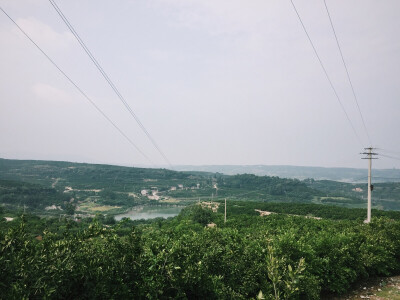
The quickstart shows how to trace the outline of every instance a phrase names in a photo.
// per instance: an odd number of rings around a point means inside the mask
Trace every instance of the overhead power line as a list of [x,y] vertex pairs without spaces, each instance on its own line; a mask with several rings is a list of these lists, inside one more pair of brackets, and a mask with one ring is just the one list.
[[372,145],[371,139],[367,129],[363,115],[360,108],[356,94],[350,77],[346,62],[345,62],[344,58],[335,29],[326,2],[326,0],[324,0],[325,7],[329,18],[332,30],[334,34],[335,38],[341,57],[347,76],[354,98],[355,102],[361,118],[365,132],[368,138],[370,145]]
[[15,22],[13,18],[8,14],[6,12],[1,6],[0,9],[20,31],[25,37],[29,39],[32,44],[46,57],[53,66],[57,68],[60,73],[70,82],[93,107],[113,126],[132,146],[141,154],[152,164],[154,164],[148,157],[129,137],[109,118],[96,104],[71,78],[51,59],[47,53],[42,50],[38,44]]
[[378,150],[393,154],[398,155],[400,155],[400,151],[389,150],[380,148],[377,148]]
[[400,158],[399,157],[395,157],[393,156],[387,155],[380,153],[381,156],[392,159],[396,160],[400,160]]
[[92,61],[107,82],[128,111],[148,138],[150,141],[170,167],[173,168],[172,165],[165,154],[157,144],[154,139],[150,134],[138,117],[134,112],[113,82],[111,80],[107,74],[98,62],[74,28],[63,13],[54,0],[49,0],[49,1],[58,14],[62,19],[71,32],[75,37],[83,49]]
[[299,20],[306,35],[309,41],[318,60],[329,83],[341,108],[345,115],[351,127],[361,146],[363,147],[363,143],[362,143],[360,138],[356,131],[354,126],[350,119],[336,90],[333,84],[319,55],[309,35],[296,7],[292,0],[291,1],[291,3]]

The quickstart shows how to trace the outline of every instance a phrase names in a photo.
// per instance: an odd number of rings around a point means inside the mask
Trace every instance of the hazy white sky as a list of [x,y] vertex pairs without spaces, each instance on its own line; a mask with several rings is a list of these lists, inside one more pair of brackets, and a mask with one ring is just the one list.
[[[159,0],[115,1],[55,0],[172,164],[277,164],[319,166],[367,167],[359,154],[369,144],[358,113],[322,0],[293,0],[362,142],[358,141],[323,73],[289,0]],[[0,158],[46,159],[112,163],[135,165],[150,163],[122,137],[18,30],[0,10]],[[400,18],[400,0],[326,0],[328,5],[373,146],[399,152],[387,154],[400,157]],[[80,87],[137,145],[155,164],[166,164],[92,63],[47,0],[0,0],[0,5]],[[379,168],[400,167],[400,161],[383,157],[373,164]]]

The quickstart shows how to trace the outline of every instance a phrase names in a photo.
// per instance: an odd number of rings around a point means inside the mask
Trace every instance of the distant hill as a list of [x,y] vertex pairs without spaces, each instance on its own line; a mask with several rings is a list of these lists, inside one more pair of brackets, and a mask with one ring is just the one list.
[[[118,213],[137,205],[184,205],[200,199],[207,201],[223,197],[227,197],[244,200],[256,200],[280,202],[310,202],[314,197],[322,194],[305,183],[295,179],[251,175],[247,174],[230,176],[217,173],[194,171],[187,172],[150,168],[138,168],[97,164],[77,163],[67,162],[0,159],[0,179],[14,182],[26,186],[32,184],[55,190],[58,194],[68,195],[78,211],[88,213],[105,212]],[[21,201],[16,197],[15,206]],[[46,205],[50,204],[47,197]],[[43,207],[39,204],[34,207]]]
[[[316,180],[331,180],[345,182],[366,182],[368,173],[367,169],[347,168],[335,168],[315,167],[297,166],[275,165],[205,165],[201,166],[189,165],[180,165],[175,167],[176,170],[181,171],[190,171],[219,172],[227,175],[244,174],[254,174],[260,176],[276,176],[284,178],[295,178],[301,180],[312,178]],[[373,169],[373,176],[374,182],[400,182],[400,170],[396,169]]]
[[[109,213],[114,214],[121,213],[135,206],[148,205],[186,205],[195,201],[206,201],[222,199],[271,202],[312,203],[361,208],[366,208],[366,183],[346,183],[366,170],[352,169],[338,169],[280,166],[204,166],[196,169],[192,166],[186,166],[186,171],[176,171],[152,168],[138,168],[109,165],[65,162],[0,159],[0,181],[4,182],[0,190],[0,203],[20,207],[27,204],[31,209],[42,210],[46,207],[60,206],[64,210],[74,210],[82,214]],[[374,183],[373,208],[391,210],[400,210],[400,183]],[[302,178],[310,178],[312,174],[329,174],[330,171],[332,176],[337,176],[341,181],[307,179],[301,180],[294,178],[296,173]],[[268,176],[263,174],[267,173],[268,168],[272,168]],[[59,213],[57,208],[53,213]],[[222,173],[238,174],[228,175]]]

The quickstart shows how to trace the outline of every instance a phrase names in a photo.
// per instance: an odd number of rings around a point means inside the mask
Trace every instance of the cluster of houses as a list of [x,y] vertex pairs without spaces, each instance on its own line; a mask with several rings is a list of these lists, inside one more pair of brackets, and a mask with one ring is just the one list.
[[[143,189],[141,190],[141,194],[142,196],[146,196],[150,199],[158,200],[160,196],[158,194],[159,192],[157,187],[152,187],[149,189]],[[183,190],[192,189],[199,189],[201,184],[197,183],[196,186],[188,187],[184,187],[184,185],[183,184],[179,184],[176,186],[171,186],[169,189],[169,191]]]
[[158,188],[156,187],[152,187],[151,190],[147,190],[145,189],[141,190],[141,194],[142,196],[146,196],[151,200],[159,200],[160,196],[158,194]]

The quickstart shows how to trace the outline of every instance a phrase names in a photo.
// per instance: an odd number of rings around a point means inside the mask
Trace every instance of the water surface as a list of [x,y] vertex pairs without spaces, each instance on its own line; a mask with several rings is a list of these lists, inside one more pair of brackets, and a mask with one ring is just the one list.
[[149,205],[147,206],[138,206],[133,208],[129,211],[123,214],[115,215],[115,219],[119,221],[123,218],[129,218],[133,220],[158,218],[159,217],[164,218],[173,217],[179,214],[183,207],[184,206],[163,206]]

